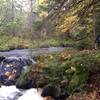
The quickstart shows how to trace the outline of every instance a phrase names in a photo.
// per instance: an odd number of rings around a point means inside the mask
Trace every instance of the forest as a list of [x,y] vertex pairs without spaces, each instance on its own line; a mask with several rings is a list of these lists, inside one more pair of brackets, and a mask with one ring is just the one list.
[[62,1],[56,0],[24,0],[26,1],[20,0],[1,0],[0,3],[0,49],[3,50],[9,50],[17,48],[36,48],[40,47],[59,46],[65,46],[63,47],[69,46],[73,46],[79,49],[91,49],[95,47],[95,40],[98,36],[100,34],[99,23],[100,25],[99,17],[100,15],[99,0],[60,0]]
[[[43,88],[42,96],[51,96],[55,100],[100,100],[100,0],[0,0],[0,52],[4,52],[14,50],[38,49],[57,48],[64,48],[64,50],[56,52],[39,53],[33,57],[36,63],[31,66],[30,67],[27,72],[22,72],[20,76],[15,83],[18,88],[22,88],[27,89],[34,87],[35,88]],[[53,89],[52,90],[45,90],[46,86]],[[49,91],[47,94],[45,94],[45,91]],[[50,93],[53,91],[54,89],[54,93]],[[52,100],[51,98],[46,100]]]

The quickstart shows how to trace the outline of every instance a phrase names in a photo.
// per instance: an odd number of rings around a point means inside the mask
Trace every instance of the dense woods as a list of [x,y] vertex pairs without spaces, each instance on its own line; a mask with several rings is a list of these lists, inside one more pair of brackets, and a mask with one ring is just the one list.
[[[70,45],[76,45],[72,43],[74,42],[73,41],[77,42],[78,41],[81,43],[85,41],[85,42],[89,42],[87,43],[87,47],[94,47],[94,42],[97,36],[99,35],[100,31],[99,26],[100,22],[99,18],[100,14],[100,6],[99,8],[100,3],[99,0],[60,0],[62,1],[56,0],[24,0],[26,1],[20,0],[1,0],[0,3],[0,35],[6,40],[3,42],[8,41],[11,37],[13,42],[13,38],[12,37],[16,38],[16,42],[17,42],[18,37],[20,41],[18,41],[23,43],[23,44],[23,46],[16,46],[20,48],[20,47],[24,48],[28,47],[28,48],[32,47],[32,44],[36,44],[34,42],[34,40],[39,39],[53,38],[52,37],[68,40],[66,41],[71,40],[72,44]],[[16,48],[17,47],[13,47],[13,44],[11,45],[8,44],[8,48]],[[69,44],[70,43],[60,43],[65,46]],[[9,38],[5,37],[5,35],[11,36]],[[2,38],[0,43],[1,44],[3,43]],[[24,41],[22,40],[27,41],[24,43],[22,42]],[[25,46],[25,43],[27,43],[27,46]],[[39,44],[38,42],[39,46],[41,46],[40,42]],[[3,49],[7,48],[7,47],[4,47]],[[30,42],[30,43],[28,42],[29,40]],[[15,44],[19,45],[18,44],[18,43]]]

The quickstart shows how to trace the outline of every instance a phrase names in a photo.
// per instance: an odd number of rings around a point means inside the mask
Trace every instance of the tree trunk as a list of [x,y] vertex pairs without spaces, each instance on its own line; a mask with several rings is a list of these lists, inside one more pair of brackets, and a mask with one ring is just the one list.
[[95,41],[96,37],[96,17],[95,13],[96,15],[95,10],[95,6],[93,6],[93,32],[94,42],[94,46],[92,46],[96,49],[97,49]]

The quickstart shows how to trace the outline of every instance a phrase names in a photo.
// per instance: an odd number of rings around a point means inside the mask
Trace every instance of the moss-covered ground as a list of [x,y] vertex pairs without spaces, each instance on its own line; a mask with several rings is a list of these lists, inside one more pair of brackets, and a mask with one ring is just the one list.
[[[38,62],[32,66],[31,67],[27,73],[22,73],[22,75],[17,82],[17,84],[23,84],[23,83],[28,81],[32,79],[33,78],[35,79],[36,83],[38,87],[42,87],[48,84],[51,84],[59,87],[65,91],[68,91],[72,96],[73,98],[73,94],[79,93],[76,95],[76,98],[77,98],[77,95],[82,95],[80,96],[84,95],[83,96],[87,94],[87,96],[91,94],[95,95],[95,97],[93,98],[99,98],[100,96],[100,60],[100,53],[99,51],[91,50],[84,50],[80,51],[76,50],[66,50],[62,52],[49,54],[39,55],[35,57],[35,61]],[[87,100],[100,100],[98,99],[86,99]],[[71,100],[81,100],[79,99],[70,99]],[[34,73],[36,73],[34,77]],[[82,99],[82,100],[86,100],[84,99]],[[91,96],[90,98],[92,98]]]

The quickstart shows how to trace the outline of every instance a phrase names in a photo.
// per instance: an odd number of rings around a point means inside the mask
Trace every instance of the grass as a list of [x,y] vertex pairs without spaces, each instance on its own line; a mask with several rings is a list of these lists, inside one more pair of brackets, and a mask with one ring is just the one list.
[[27,48],[31,47],[32,44],[31,44],[29,40],[27,40],[17,37],[6,36],[2,36],[0,39],[0,50],[10,50],[18,48]]
[[89,49],[93,48],[93,42],[91,39],[87,39],[89,38],[83,40],[77,41],[71,39],[67,39],[55,37],[50,37],[43,39],[39,38],[41,39],[30,39],[29,37],[25,38],[21,37],[22,36],[18,37],[19,36],[14,37],[7,35],[9,36],[3,35],[1,36],[0,37],[0,50],[9,50],[16,49],[31,48],[40,48],[55,47],[74,47],[76,49],[81,50],[85,49]]

